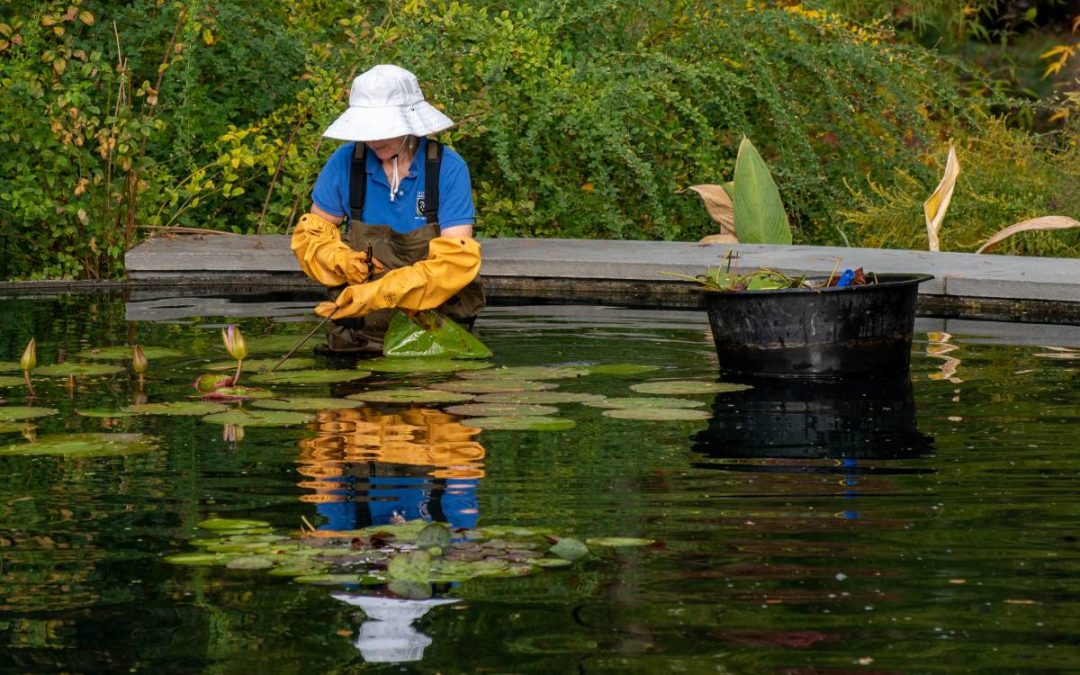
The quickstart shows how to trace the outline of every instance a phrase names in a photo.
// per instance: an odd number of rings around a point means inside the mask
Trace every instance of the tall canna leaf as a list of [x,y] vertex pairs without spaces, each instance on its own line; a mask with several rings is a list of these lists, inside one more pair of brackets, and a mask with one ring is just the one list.
[[954,147],[950,146],[944,174],[936,189],[924,203],[924,213],[926,221],[930,251],[940,251],[940,244],[938,234],[950,202],[955,184],[960,170]]
[[749,139],[744,137],[740,145],[736,162],[732,202],[736,231],[741,243],[778,244],[791,244],[792,234],[779,192],[766,164]]
[[1026,231],[1066,229],[1080,227],[1080,222],[1071,218],[1063,216],[1046,216],[1019,222],[996,233],[975,252],[980,254],[989,252],[998,244],[1005,239],[1015,234]]

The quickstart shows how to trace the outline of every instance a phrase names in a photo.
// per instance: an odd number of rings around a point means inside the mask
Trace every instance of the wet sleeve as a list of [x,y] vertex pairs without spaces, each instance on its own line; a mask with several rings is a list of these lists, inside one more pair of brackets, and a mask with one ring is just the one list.
[[349,176],[354,143],[346,143],[337,149],[326,162],[317,179],[311,196],[314,204],[320,209],[333,216],[347,216],[349,208]]

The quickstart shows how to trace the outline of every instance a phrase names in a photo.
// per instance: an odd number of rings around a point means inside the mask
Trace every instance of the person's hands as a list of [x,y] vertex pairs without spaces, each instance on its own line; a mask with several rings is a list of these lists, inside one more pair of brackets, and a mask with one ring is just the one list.
[[319,316],[341,318],[364,315],[376,310],[397,307],[403,309],[417,311],[438,307],[476,278],[480,268],[480,245],[474,239],[437,237],[430,242],[428,258],[413,265],[392,270],[376,281],[350,285],[341,292],[334,302],[323,302],[314,309]]
[[[292,236],[291,247],[301,268],[309,278],[328,286],[335,286],[364,283],[370,279],[372,261],[368,259],[368,253],[354,251],[341,241],[337,225],[313,213],[308,213],[301,217]],[[384,268],[376,259],[373,272],[378,273]]]

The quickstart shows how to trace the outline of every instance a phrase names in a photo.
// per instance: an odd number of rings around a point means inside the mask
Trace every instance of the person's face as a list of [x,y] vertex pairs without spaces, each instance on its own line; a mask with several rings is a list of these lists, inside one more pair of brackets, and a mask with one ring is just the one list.
[[389,159],[400,152],[405,149],[405,142],[408,136],[401,136],[393,138],[367,142],[368,147],[377,155],[380,160],[384,161]]

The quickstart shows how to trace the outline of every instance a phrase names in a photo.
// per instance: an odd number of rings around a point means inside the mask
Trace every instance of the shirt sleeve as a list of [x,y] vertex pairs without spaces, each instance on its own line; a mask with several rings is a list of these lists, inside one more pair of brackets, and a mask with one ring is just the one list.
[[313,203],[320,209],[333,216],[347,216],[349,212],[349,177],[351,165],[351,160],[355,143],[346,143],[339,147],[326,162],[317,179],[311,195]]
[[444,156],[439,178],[439,206],[438,221],[441,229],[464,225],[473,225],[475,221],[475,210],[472,198],[471,181],[468,168],[462,157],[444,147]]

